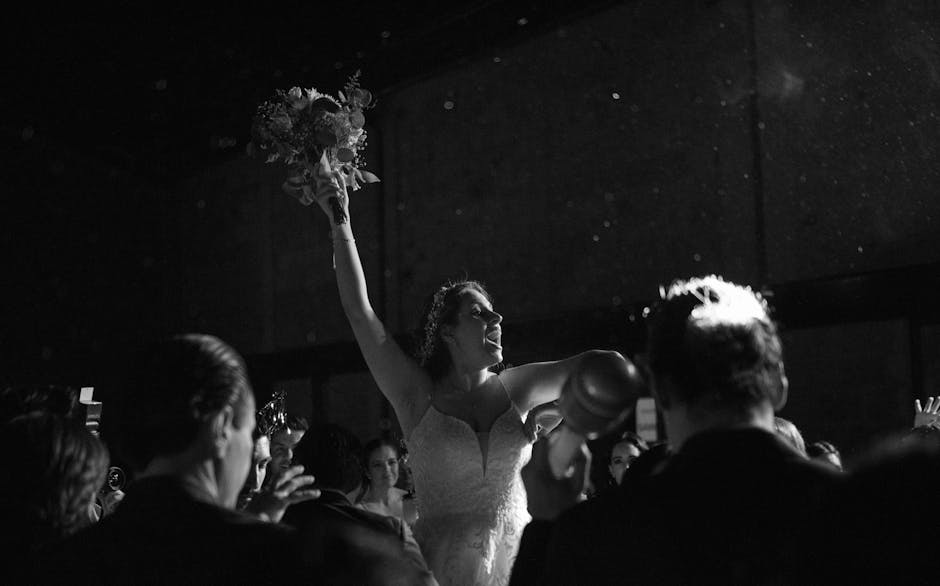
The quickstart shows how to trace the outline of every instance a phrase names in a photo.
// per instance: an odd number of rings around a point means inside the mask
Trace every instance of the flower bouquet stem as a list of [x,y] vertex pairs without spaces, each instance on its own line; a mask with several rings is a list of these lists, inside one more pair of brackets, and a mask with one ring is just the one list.
[[[334,225],[346,224],[348,220],[348,216],[343,206],[337,197],[329,197],[328,202],[333,218]],[[313,170],[314,174],[319,173],[325,177],[331,177],[332,181],[337,181],[333,176],[333,172],[325,152],[321,156],[319,161]]]
[[[296,198],[304,205],[309,205],[315,201],[315,187],[311,185],[311,177],[330,177],[332,181],[336,180],[332,178],[333,172],[325,150],[316,164],[312,165],[306,163],[292,167],[287,179],[282,185],[282,189],[288,194]],[[330,197],[328,201],[335,225],[345,224],[348,220],[348,216],[340,201],[335,197]]]

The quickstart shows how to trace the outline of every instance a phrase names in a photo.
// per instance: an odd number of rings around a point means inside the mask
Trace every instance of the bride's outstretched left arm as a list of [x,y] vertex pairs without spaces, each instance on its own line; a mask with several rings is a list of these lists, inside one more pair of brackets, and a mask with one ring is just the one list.
[[[590,350],[565,359],[556,361],[533,363],[507,369],[500,374],[500,378],[507,390],[513,403],[520,412],[527,412],[537,406],[559,399],[566,382],[572,374],[576,372],[585,360],[589,358],[593,368],[610,366],[612,371],[623,370],[625,365],[633,366],[618,351]],[[625,380],[625,385],[631,382]]]

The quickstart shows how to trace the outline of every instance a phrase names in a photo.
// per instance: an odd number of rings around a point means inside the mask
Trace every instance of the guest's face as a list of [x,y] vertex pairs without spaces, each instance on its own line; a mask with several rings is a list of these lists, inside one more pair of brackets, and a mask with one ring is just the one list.
[[271,472],[290,467],[293,456],[293,450],[304,435],[304,431],[287,428],[280,431],[274,435],[271,441]]
[[238,495],[245,483],[252,465],[255,442],[252,437],[255,426],[255,419],[254,415],[255,407],[253,398],[249,392],[242,401],[233,406],[233,417],[226,425],[228,433],[218,479],[220,500],[222,505],[231,508],[235,507]]
[[256,493],[261,487],[266,477],[267,467],[271,460],[270,443],[269,437],[265,435],[258,438],[255,442],[252,468],[249,474],[248,482],[249,488]]
[[621,442],[616,444],[613,448],[609,465],[609,472],[619,486],[622,481],[623,476],[626,470],[640,454],[639,450],[636,446],[629,442]]
[[382,445],[371,453],[369,459],[369,477],[376,489],[387,489],[393,486],[397,483],[399,475],[399,466],[397,454],[393,448]]

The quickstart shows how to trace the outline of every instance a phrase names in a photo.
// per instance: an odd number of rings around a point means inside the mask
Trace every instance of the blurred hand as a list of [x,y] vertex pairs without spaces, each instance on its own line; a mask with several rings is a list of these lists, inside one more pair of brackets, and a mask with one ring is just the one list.
[[288,506],[320,497],[320,490],[307,488],[316,481],[313,475],[302,475],[304,466],[293,466],[285,469],[276,470],[270,482],[266,482],[260,491],[253,498],[245,510],[271,522],[279,522],[283,516]]
[[528,510],[533,519],[546,520],[554,520],[564,511],[584,499],[583,493],[588,483],[588,472],[590,468],[590,454],[584,444],[575,456],[566,475],[556,480],[549,463],[550,438],[543,438],[533,445],[531,459],[520,472],[527,492]]
[[926,408],[922,408],[921,403],[919,399],[915,400],[915,408],[914,423],[913,427],[931,427],[940,428],[940,397],[928,397]]
[[557,400],[540,405],[529,411],[525,424],[525,431],[530,440],[534,442],[539,438],[547,435],[564,420],[562,416]]

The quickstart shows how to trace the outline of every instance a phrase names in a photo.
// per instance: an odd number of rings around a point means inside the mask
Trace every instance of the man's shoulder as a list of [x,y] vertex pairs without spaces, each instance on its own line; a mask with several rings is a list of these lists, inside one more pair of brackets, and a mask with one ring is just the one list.
[[610,537],[616,536],[628,521],[625,517],[637,508],[629,505],[638,503],[622,491],[615,488],[600,492],[595,496],[576,505],[563,512],[556,520],[553,527],[554,539],[561,539],[573,545],[582,542],[586,546],[595,541],[592,536],[603,535]]
[[271,561],[297,557],[300,552],[292,528],[262,521],[234,511],[221,510],[210,516],[202,515],[190,520],[181,515],[175,519],[149,521],[132,516],[121,518],[120,511],[49,549],[43,557],[47,564],[44,582],[58,583],[62,580],[81,582],[106,574],[111,577],[103,582],[151,578],[155,581],[173,581],[185,576],[197,581],[214,575],[222,579],[231,568],[241,567],[245,576],[260,576],[281,571],[294,572],[293,563],[290,567]]
[[353,525],[369,528],[386,534],[400,536],[402,523],[399,519],[383,515],[366,510],[347,502],[337,501],[333,502],[315,500],[297,504],[289,508],[284,518],[285,523],[298,528],[308,527],[312,524],[327,522],[340,525]]

